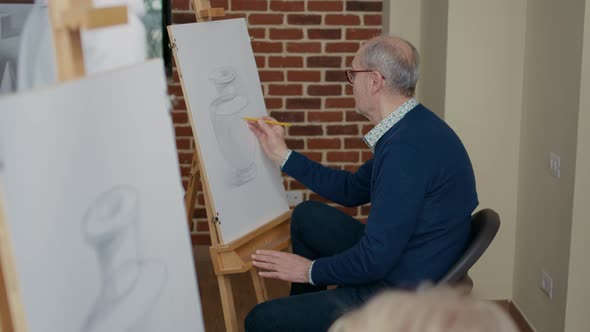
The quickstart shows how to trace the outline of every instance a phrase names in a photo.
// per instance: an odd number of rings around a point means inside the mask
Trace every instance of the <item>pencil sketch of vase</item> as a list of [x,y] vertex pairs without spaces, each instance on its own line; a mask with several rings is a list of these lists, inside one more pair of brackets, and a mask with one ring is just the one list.
[[257,169],[255,161],[255,157],[257,150],[257,144],[256,139],[247,126],[242,117],[249,115],[245,112],[249,103],[248,99],[239,93],[239,81],[237,72],[232,66],[223,66],[212,71],[209,76],[209,81],[215,85],[218,95],[209,105],[211,119],[220,151],[231,172],[227,182],[234,187],[238,187],[252,180],[256,175]]
[[167,272],[165,264],[157,260],[144,258],[139,247],[138,234],[139,192],[131,186],[121,185],[112,188],[98,196],[91,204],[87,210],[82,224],[83,235],[89,244],[95,251],[99,263],[100,283],[99,292],[87,316],[82,330],[90,332],[107,331],[144,331],[152,308],[156,303],[164,287],[167,277]]

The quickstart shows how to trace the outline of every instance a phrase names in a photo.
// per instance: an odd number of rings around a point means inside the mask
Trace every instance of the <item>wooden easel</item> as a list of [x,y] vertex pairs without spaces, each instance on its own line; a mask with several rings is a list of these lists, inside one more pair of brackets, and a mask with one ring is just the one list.
[[[256,249],[265,249],[282,250],[287,248],[290,244],[290,225],[291,211],[286,212],[262,226],[234,241],[224,244],[221,234],[220,225],[221,221],[217,216],[203,162],[200,157],[200,150],[195,130],[193,126],[193,136],[195,140],[195,150],[193,157],[185,200],[188,222],[191,222],[198,190],[199,175],[203,192],[211,239],[210,253],[215,273],[218,280],[225,322],[226,330],[231,332],[239,330],[229,275],[250,271],[258,303],[265,301],[268,297],[266,288],[263,279],[259,277],[256,269],[252,266],[251,255]],[[224,8],[211,8],[209,0],[190,0],[195,13],[197,22],[209,21],[214,17],[224,17]],[[183,94],[187,95],[185,89],[180,68],[178,68]],[[179,63],[175,45],[171,43],[176,63]],[[191,125],[192,123],[192,115],[189,103],[186,104]],[[169,28],[169,33],[172,41],[173,37]]]
[[[85,73],[80,33],[82,29],[92,29],[127,23],[127,6],[121,6],[102,8],[92,8],[92,0],[50,0],[49,5],[49,11],[53,34],[54,49],[57,61],[58,77],[61,82],[83,77]],[[12,247],[4,212],[2,195],[0,191],[0,332],[26,332],[27,328],[24,308],[20,294],[15,266],[13,258]]]
[[15,264],[13,258],[12,245],[8,230],[3,207],[3,198],[0,191],[0,332],[17,332],[26,331],[26,322],[22,300],[20,296]]

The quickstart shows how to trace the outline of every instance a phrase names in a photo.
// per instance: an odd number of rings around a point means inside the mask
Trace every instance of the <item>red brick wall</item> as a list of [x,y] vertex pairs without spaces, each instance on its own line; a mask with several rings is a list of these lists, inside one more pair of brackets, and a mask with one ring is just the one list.
[[[381,21],[382,1],[308,0],[281,1],[271,0],[211,0],[212,7],[225,7],[227,17],[244,17],[247,21],[267,107],[271,115],[279,120],[294,123],[287,131],[287,140],[289,147],[303,153],[312,159],[332,167],[354,171],[365,160],[372,157],[360,137],[372,127],[364,117],[355,114],[351,86],[346,83],[343,70],[348,68],[361,42],[381,33]],[[169,87],[170,92],[180,98],[173,113],[182,174],[186,186],[193,150],[192,134],[176,70],[174,68],[174,77]],[[202,193],[199,194],[193,222],[193,241],[200,244],[210,243]],[[195,22],[194,14],[189,10],[189,0],[172,0],[173,13],[172,18],[174,24]],[[291,178],[285,177],[286,189],[304,191],[304,200],[313,199],[322,200],[319,196],[307,191],[304,186]],[[360,219],[366,219],[369,206],[354,208],[339,207],[344,211]]]

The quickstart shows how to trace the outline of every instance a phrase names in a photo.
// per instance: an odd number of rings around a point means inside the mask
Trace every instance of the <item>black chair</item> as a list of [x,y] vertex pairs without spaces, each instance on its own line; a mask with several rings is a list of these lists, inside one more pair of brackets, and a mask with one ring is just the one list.
[[471,235],[469,244],[464,253],[439,282],[439,284],[445,284],[462,287],[466,291],[470,291],[474,284],[468,274],[469,269],[473,266],[486,250],[496,235],[500,226],[500,219],[498,214],[494,211],[490,209],[483,209],[472,216],[471,221]]

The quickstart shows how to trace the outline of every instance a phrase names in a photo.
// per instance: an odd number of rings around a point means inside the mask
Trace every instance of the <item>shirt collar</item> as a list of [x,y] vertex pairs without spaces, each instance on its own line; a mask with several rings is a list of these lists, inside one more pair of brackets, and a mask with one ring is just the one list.
[[414,98],[412,98],[400,106],[381,121],[370,131],[363,137],[363,139],[370,149],[374,150],[376,144],[381,137],[391,128],[398,122],[411,110],[419,104]]

